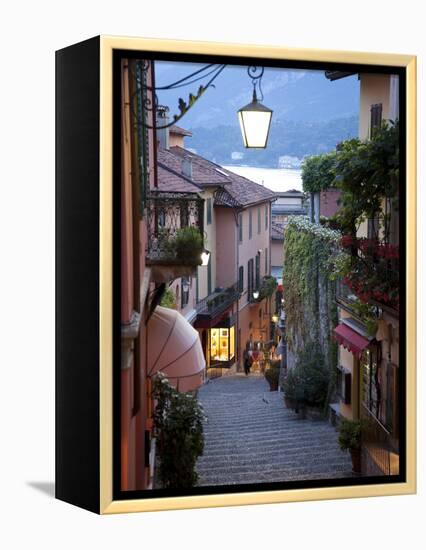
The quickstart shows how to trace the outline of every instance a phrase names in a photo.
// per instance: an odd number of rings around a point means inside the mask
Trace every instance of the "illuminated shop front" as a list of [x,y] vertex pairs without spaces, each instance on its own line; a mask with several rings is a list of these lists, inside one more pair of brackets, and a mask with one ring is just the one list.
[[215,328],[209,329],[209,342],[208,346],[209,354],[209,367],[229,367],[234,363],[235,353],[235,334],[234,325],[229,328]]

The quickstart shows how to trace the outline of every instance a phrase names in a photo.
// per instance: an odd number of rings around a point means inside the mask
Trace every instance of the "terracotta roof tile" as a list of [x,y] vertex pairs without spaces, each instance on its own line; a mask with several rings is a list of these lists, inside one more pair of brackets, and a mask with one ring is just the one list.
[[200,193],[200,188],[189,181],[185,178],[158,163],[158,190],[163,191],[177,192],[192,193]]
[[175,145],[168,150],[161,148],[158,149],[157,156],[158,162],[173,170],[178,174],[184,174],[182,169],[184,158],[192,162],[192,178],[188,180],[201,187],[208,186],[221,186],[231,181],[226,174],[219,172],[214,164],[199,156]]
[[276,199],[275,193],[267,188],[206,159],[175,145],[165,152],[170,153],[180,158],[190,160],[192,163],[193,177],[192,181],[201,186],[208,184],[222,185],[223,189],[218,193],[214,204],[233,207],[244,207],[261,202],[272,201]]

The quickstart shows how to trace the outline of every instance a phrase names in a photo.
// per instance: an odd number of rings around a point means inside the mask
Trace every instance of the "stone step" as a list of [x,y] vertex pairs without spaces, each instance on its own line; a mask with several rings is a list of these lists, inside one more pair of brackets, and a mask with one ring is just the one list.
[[232,473],[232,476],[225,478],[222,473],[218,475],[200,475],[199,485],[219,485],[224,484],[223,479],[227,480],[225,484],[280,482],[299,480],[301,479],[308,480],[330,478],[352,477],[352,471],[344,464],[331,463],[327,469],[322,466],[315,469],[297,468],[290,468]]
[[198,397],[208,418],[205,424],[205,447],[203,456],[198,459],[197,468],[200,477],[199,485],[221,485],[345,477],[352,477],[349,453],[342,453],[338,445],[336,429],[323,420],[302,419],[291,410],[285,408],[281,392],[269,392],[269,388],[263,376],[256,377],[231,376],[215,380],[199,389]]

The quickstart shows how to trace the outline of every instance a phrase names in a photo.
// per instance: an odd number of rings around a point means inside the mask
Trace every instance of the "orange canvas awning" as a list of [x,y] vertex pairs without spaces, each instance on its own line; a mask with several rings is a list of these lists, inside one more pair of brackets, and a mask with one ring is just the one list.
[[344,347],[349,351],[358,357],[360,357],[363,351],[369,344],[369,340],[352,329],[348,326],[342,323],[340,323],[334,330],[334,337],[338,343]]
[[185,392],[197,389],[204,382],[205,360],[198,332],[192,326],[177,310],[157,306],[148,323],[148,355],[147,368],[148,376],[152,376],[161,371],[179,391]]

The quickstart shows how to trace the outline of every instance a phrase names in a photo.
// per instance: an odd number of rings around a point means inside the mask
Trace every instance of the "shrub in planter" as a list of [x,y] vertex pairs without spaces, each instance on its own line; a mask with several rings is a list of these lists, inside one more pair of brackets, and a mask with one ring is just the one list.
[[278,390],[280,371],[279,360],[277,365],[277,361],[272,361],[270,366],[265,372],[265,377],[268,382],[270,387],[270,391],[276,391]]
[[296,408],[297,402],[297,389],[299,381],[295,369],[290,369],[287,373],[282,385],[282,389],[284,394],[284,400],[286,407],[292,409]]
[[176,234],[172,241],[172,245],[178,259],[185,265],[201,265],[201,255],[204,248],[203,237],[197,227],[187,226],[177,230]]
[[201,406],[194,395],[178,392],[169,382],[163,374],[159,373],[153,379],[153,396],[157,402],[154,414],[154,431],[157,441],[156,447],[159,455],[159,466],[158,473],[160,482],[163,488],[187,488],[196,485],[198,478],[196,471],[196,463],[199,456],[203,453],[204,445],[203,424],[204,414]]
[[339,436],[338,440],[340,447],[343,451],[348,450],[351,455],[353,470],[354,473],[361,473],[361,447],[362,425],[362,421],[355,421],[347,419],[342,419],[339,428]]
[[299,379],[299,399],[308,406],[322,408],[326,401],[328,392],[329,380],[329,372],[325,365],[323,356],[316,344],[308,344],[305,348],[303,352],[299,353],[295,369]]
[[303,352],[298,355],[296,366],[288,373],[283,385],[283,390],[289,404],[290,408],[294,408],[297,412],[301,411],[303,416],[305,411],[306,407],[323,408],[326,402],[327,398],[329,383],[329,372],[324,363],[323,357],[316,344],[308,344]]

